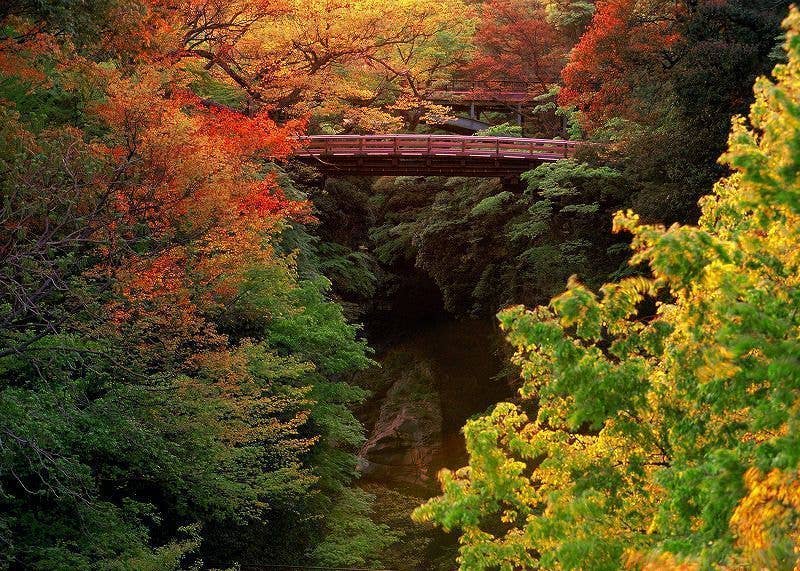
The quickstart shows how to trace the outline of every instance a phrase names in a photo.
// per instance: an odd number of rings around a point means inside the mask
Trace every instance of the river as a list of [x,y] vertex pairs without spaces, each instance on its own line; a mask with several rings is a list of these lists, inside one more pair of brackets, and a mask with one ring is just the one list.
[[412,523],[409,518],[412,509],[438,492],[436,475],[441,468],[458,469],[466,464],[467,457],[461,428],[471,416],[482,413],[498,402],[508,399],[514,392],[508,379],[515,378],[504,355],[502,337],[493,320],[456,319],[441,314],[401,326],[392,321],[369,331],[370,342],[378,348],[376,360],[381,364],[361,374],[360,383],[373,391],[373,396],[360,413],[370,438],[362,451],[364,475],[361,482],[366,490],[376,495],[376,519],[404,534],[382,559],[385,568],[403,570],[422,569],[431,570],[455,568],[457,538],[430,527]]

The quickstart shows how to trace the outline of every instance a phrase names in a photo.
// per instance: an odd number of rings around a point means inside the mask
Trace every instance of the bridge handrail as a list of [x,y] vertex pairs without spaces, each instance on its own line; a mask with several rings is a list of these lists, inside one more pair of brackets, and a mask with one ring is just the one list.
[[368,155],[425,155],[486,156],[504,158],[554,156],[566,158],[572,155],[579,142],[559,139],[547,139],[508,137],[487,137],[409,134],[391,134],[387,135],[330,135],[304,136],[297,138],[305,145],[294,154],[299,156]]
[[384,139],[389,138],[418,139],[464,139],[476,141],[481,140],[494,140],[499,139],[511,141],[522,141],[555,142],[577,144],[583,143],[580,141],[573,141],[565,139],[532,138],[528,137],[484,136],[458,135],[417,134],[375,134],[353,135],[304,135],[296,137],[301,140],[330,139]]

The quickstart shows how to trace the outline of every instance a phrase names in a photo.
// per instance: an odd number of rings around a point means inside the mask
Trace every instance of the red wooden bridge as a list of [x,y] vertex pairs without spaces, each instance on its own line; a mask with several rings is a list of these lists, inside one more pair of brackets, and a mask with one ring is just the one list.
[[543,139],[493,137],[391,134],[387,135],[341,135],[300,137],[304,147],[294,153],[296,157],[332,175],[407,175],[495,177],[513,177],[540,164],[572,157],[578,144],[574,141]]

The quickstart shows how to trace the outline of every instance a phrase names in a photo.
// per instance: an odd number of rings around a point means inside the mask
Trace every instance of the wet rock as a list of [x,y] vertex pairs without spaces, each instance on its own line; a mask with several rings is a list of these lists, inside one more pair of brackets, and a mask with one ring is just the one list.
[[433,467],[440,452],[442,436],[442,416],[439,395],[434,388],[433,375],[430,365],[424,362],[394,372],[398,375],[382,402],[379,414],[369,438],[361,450],[360,468],[363,477],[371,480],[400,483],[427,488],[433,484],[435,476]]

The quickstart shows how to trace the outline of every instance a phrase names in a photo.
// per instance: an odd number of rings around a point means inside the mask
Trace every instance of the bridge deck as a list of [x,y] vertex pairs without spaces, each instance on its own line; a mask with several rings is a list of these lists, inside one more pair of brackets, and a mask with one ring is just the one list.
[[320,168],[330,174],[479,176],[488,177],[517,175],[542,163],[567,158],[573,155],[577,142],[561,140],[520,138],[393,134],[395,135],[345,135],[300,137],[304,147],[295,152],[295,156]]

